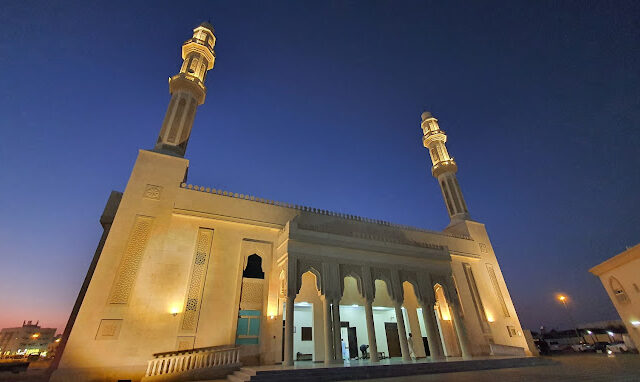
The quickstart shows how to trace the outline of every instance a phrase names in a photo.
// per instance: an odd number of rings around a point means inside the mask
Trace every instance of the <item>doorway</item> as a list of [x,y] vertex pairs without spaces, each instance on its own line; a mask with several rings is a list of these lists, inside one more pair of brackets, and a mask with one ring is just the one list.
[[385,328],[389,357],[402,357],[401,349],[399,341],[399,336],[398,332],[397,323],[385,322]]

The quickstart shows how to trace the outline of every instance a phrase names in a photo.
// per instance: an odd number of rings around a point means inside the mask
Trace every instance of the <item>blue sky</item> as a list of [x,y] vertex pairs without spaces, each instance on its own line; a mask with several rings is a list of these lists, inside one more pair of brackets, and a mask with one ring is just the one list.
[[631,1],[385,2],[153,2],[64,2],[8,1],[0,15],[0,67],[5,74],[0,92],[0,212],[0,327],[19,325],[25,318],[63,329],[102,230],[98,219],[111,189],[123,190],[139,149],[153,148],[169,99],[167,78],[179,71],[181,45],[198,23],[210,19],[217,32],[216,65],[207,78],[208,98],[198,111],[187,153],[190,183],[430,229],[443,229],[449,221],[437,183],[430,175],[428,154],[421,144],[420,113],[431,110],[449,136],[448,149],[459,164],[459,180],[472,217],[486,225],[524,327],[569,326],[565,314],[553,298],[556,292],[568,293],[577,322],[617,318],[600,282],[587,269],[639,242],[640,234],[639,178],[640,66],[639,4]]

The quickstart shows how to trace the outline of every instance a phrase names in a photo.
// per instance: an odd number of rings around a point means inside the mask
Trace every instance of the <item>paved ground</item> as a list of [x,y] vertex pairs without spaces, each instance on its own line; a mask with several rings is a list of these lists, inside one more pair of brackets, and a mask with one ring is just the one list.
[[[557,364],[550,366],[543,366],[507,369],[427,375],[421,375],[393,378],[371,379],[366,381],[379,382],[475,382],[504,382],[537,381],[551,382],[574,381],[634,382],[640,382],[640,354],[619,354],[613,357],[602,354],[585,354],[583,355],[562,355],[550,357]],[[27,373],[14,374],[6,373],[0,373],[0,382],[44,382],[44,367],[31,368]]]
[[440,374],[409,376],[405,377],[373,379],[367,380],[374,382],[392,381],[397,382],[471,382],[493,382],[538,381],[552,382],[559,381],[594,381],[617,382],[640,382],[640,354],[620,354],[613,356],[608,356],[604,354],[584,354],[582,355],[560,355],[549,358],[557,363],[552,366],[543,366],[519,368]]

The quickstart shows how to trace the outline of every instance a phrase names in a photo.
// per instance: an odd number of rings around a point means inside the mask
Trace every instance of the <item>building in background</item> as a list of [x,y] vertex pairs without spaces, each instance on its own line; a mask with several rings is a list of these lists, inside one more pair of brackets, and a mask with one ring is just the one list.
[[181,71],[169,80],[171,99],[153,150],[140,150],[125,190],[113,204],[114,216],[102,238],[60,345],[60,357],[51,381],[140,379],[161,374],[183,372],[193,364],[214,366],[291,364],[298,359],[342,364],[344,358],[357,357],[360,345],[368,345],[372,363],[385,356],[411,360],[410,347],[417,357],[443,358],[500,355],[525,355],[529,351],[522,329],[485,226],[471,218],[456,175],[458,167],[446,148],[447,136],[432,113],[426,112],[406,132],[421,140],[431,160],[431,171],[442,193],[424,197],[443,198],[451,221],[444,231],[434,231],[206,187],[187,184],[189,161],[184,157],[197,109],[206,99],[205,76],[214,65],[216,40],[212,25],[203,22],[183,45]]
[[30,321],[25,321],[21,327],[9,328],[4,328],[0,330],[0,355],[5,356],[39,354],[46,352],[50,344],[55,341],[56,328],[41,328],[38,321],[34,324]]
[[638,244],[590,269],[589,271],[600,279],[611,300],[622,320],[632,340],[637,347],[640,341],[640,244]]

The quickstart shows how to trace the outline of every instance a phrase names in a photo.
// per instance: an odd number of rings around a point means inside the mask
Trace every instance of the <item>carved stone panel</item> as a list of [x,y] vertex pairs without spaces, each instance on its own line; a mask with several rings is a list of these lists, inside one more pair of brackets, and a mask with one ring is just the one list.
[[136,279],[138,271],[149,237],[153,221],[153,217],[143,216],[136,216],[132,231],[126,245],[122,259],[118,268],[110,296],[108,300],[110,304],[124,304],[128,303],[131,291]]
[[201,228],[198,231],[197,240],[190,280],[185,303],[182,326],[182,330],[196,330],[201,303],[202,296],[210,254],[213,234],[213,230],[209,229]]

